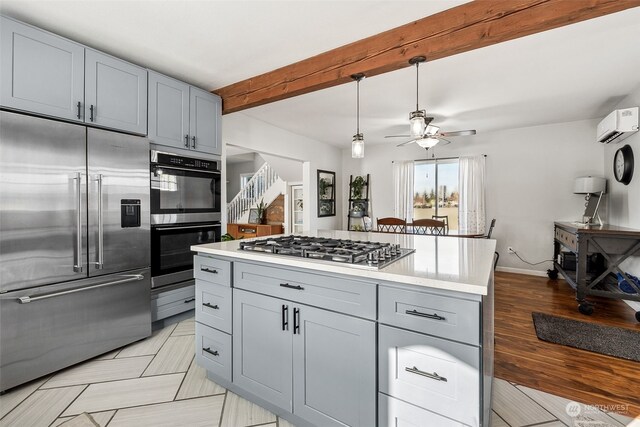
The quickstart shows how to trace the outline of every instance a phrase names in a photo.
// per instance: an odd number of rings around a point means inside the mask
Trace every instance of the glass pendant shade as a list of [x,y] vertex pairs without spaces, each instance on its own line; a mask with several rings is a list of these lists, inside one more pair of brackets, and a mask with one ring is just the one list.
[[352,147],[352,158],[363,158],[364,156],[364,138],[362,133],[360,133],[353,136]]
[[426,128],[426,124],[425,117],[426,115],[424,110],[418,110],[410,113],[410,133],[411,137],[416,138],[421,137],[424,135]]
[[438,144],[439,140],[437,138],[433,138],[427,137],[428,138],[423,138],[416,140],[416,143],[421,147],[426,149],[431,148]]

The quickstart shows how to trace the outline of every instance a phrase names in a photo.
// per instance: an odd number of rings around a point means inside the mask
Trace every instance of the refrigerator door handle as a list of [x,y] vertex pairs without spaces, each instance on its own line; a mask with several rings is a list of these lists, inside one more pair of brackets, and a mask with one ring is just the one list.
[[74,179],[77,183],[76,192],[77,199],[76,214],[76,230],[77,234],[76,239],[76,257],[73,268],[75,272],[83,272],[82,259],[82,209],[81,211],[82,199],[81,187],[82,179],[82,175],[79,171]]
[[103,175],[98,173],[96,181],[98,186],[98,234],[97,263],[95,261],[96,269],[102,269],[104,266],[104,236],[103,213],[103,194],[102,190],[103,184]]
[[79,288],[48,294],[44,294],[32,296],[26,296],[18,298],[17,301],[21,304],[25,304],[36,301],[84,291],[126,283],[136,281],[143,280],[145,275],[139,274],[132,274],[130,275],[122,275],[123,279]]

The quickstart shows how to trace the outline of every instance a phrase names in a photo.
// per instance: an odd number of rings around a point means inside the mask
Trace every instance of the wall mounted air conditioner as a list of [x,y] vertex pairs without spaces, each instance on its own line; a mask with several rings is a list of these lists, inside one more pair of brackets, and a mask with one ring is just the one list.
[[630,108],[615,110],[604,118],[597,126],[597,141],[601,143],[608,143],[616,140],[620,141],[631,135],[633,133],[638,131],[639,127],[639,106]]

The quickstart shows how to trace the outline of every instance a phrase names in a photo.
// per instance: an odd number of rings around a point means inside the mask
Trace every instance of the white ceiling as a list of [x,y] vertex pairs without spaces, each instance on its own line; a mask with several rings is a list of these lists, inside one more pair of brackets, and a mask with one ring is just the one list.
[[[288,64],[460,4],[465,1],[368,1],[283,1],[109,0],[61,1],[1,0],[0,12],[207,89],[214,89]],[[640,7],[630,10],[428,63],[421,67],[420,103],[444,130],[475,128],[480,132],[604,116],[622,98],[640,83],[640,24]],[[355,130],[355,84],[348,84],[240,112],[293,132],[341,147],[348,147]],[[408,68],[361,81],[361,128],[367,143],[393,143],[383,138],[385,134],[406,133],[408,112],[415,107],[415,70]]]
[[348,1],[322,0],[256,1],[236,0],[232,1],[210,0],[1,0],[0,12],[144,66],[211,90],[272,70],[357,40],[407,23],[466,2],[451,0],[394,1],[354,0]]

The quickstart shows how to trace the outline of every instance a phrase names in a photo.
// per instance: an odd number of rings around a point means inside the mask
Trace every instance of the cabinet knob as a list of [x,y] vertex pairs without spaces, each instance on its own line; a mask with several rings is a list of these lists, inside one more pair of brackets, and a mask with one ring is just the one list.
[[185,147],[188,148],[189,148],[189,136],[187,133],[184,138],[185,138]]
[[192,148],[195,149],[196,147],[196,136],[192,136]]

